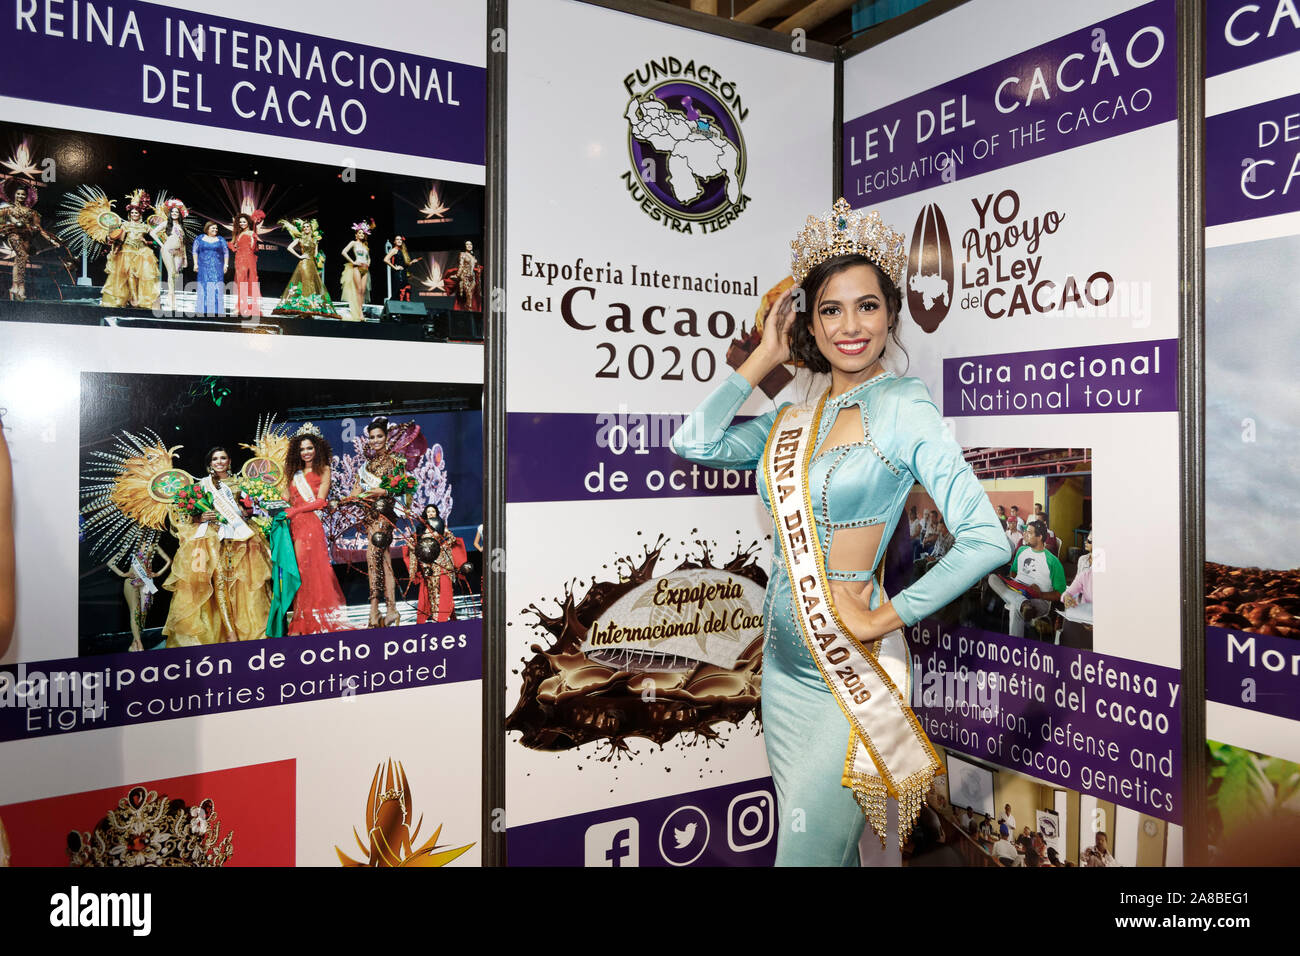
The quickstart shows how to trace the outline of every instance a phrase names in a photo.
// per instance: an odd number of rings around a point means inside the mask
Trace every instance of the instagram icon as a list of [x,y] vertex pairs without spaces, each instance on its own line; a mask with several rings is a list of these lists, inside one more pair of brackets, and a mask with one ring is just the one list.
[[730,802],[727,813],[727,832],[728,844],[733,852],[753,851],[771,842],[774,832],[774,797],[769,791],[763,790],[739,795]]

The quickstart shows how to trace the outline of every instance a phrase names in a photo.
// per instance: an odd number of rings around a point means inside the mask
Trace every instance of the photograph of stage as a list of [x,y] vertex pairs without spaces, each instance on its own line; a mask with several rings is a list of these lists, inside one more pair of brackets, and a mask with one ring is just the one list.
[[35,321],[70,324],[409,340],[481,340],[483,186],[181,145],[0,122],[0,316],[0,321]]
[[347,381],[301,378],[85,373],[80,376],[80,440],[79,654],[89,655],[481,617],[483,549],[481,388],[471,384]]

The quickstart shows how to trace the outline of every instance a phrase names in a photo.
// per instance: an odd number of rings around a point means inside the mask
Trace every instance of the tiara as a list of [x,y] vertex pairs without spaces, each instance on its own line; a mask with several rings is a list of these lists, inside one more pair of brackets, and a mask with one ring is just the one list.
[[896,285],[901,285],[906,259],[905,236],[884,224],[878,212],[874,210],[866,214],[852,210],[846,200],[842,197],[836,200],[829,213],[820,217],[809,216],[803,229],[791,243],[791,268],[795,283],[802,283],[813,267],[829,259],[843,255],[856,254],[864,256],[880,267]]
[[219,867],[225,864],[233,852],[231,832],[221,837],[221,827],[213,800],[207,799],[189,807],[183,799],[172,799],[141,786],[136,786],[90,831],[72,831],[67,838],[67,850],[71,866],[154,866]]
[[319,429],[312,422],[305,422],[297,431],[294,437],[307,436],[313,436],[319,438],[324,438]]

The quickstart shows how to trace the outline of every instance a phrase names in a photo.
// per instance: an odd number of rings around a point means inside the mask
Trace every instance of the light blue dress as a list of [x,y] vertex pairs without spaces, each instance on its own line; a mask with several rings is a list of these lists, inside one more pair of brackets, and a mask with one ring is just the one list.
[[[938,610],[1010,558],[1010,544],[987,497],[921,380],[885,372],[826,402],[809,469],[810,490],[820,540],[831,580],[867,580],[873,572],[837,572],[829,567],[832,535],[839,529],[884,525],[873,568],[880,564],[913,484],[918,480],[934,500],[955,537],[954,547],[921,579],[892,598],[894,609],[907,626]],[[779,545],[776,541],[764,608],[765,634],[761,707],[767,755],[776,787],[779,817],[777,865],[859,865],[858,845],[866,818],[849,789],[840,785],[850,729],[806,647],[792,608],[790,583]],[[687,418],[672,440],[673,450],[685,459],[710,466],[758,470],[756,483],[765,506],[771,511],[761,460],[776,409],[740,425],[730,424],[753,387],[736,371]],[[864,441],[819,451],[840,410],[851,406],[860,409]],[[880,605],[879,588],[872,591],[871,606]]]

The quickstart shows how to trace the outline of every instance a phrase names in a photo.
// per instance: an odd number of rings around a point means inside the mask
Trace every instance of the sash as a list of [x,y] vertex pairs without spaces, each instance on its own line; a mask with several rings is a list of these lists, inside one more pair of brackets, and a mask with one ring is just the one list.
[[368,467],[368,463],[363,463],[360,467],[358,473],[358,479],[363,491],[370,491],[375,490],[381,487],[382,479],[372,473]]
[[840,784],[850,788],[879,839],[886,846],[887,797],[894,797],[898,805],[899,845],[903,844],[911,832],[933,778],[945,771],[899,686],[909,686],[909,653],[901,629],[892,632],[870,651],[847,630],[833,605],[810,492],[808,469],[826,399],[825,393],[817,403],[786,407],[779,412],[768,437],[763,456],[764,470],[776,527],[791,586],[791,604],[805,643],[850,727],[846,759]]
[[[220,526],[218,537],[222,539],[247,540],[252,537],[254,532],[246,523],[229,487],[223,484],[220,488],[216,487],[210,476],[205,476],[200,483],[212,496],[215,510],[225,522]],[[194,536],[197,539],[206,533],[208,522],[203,522],[198,527]]]
[[293,479],[294,487],[305,502],[311,503],[315,501],[316,497],[302,470],[298,470]]
[[138,553],[132,557],[130,564],[131,571],[134,577],[141,582],[141,590],[143,595],[151,595],[157,593],[157,586],[146,569]]

